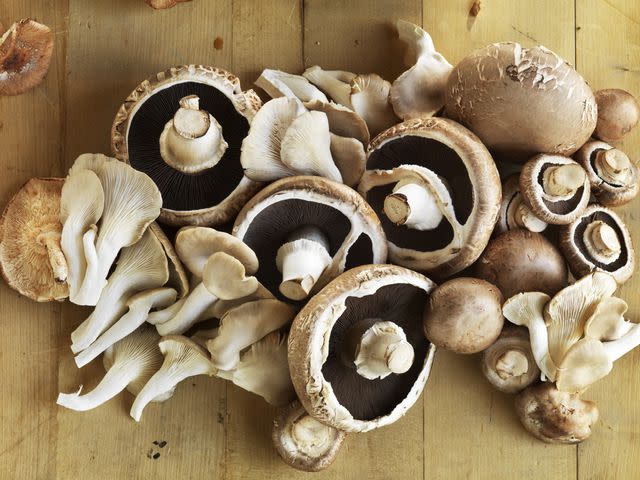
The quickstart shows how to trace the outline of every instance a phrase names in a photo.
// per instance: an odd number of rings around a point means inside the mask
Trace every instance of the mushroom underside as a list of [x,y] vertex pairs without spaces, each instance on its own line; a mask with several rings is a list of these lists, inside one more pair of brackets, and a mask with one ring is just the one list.
[[[544,198],[542,200],[547,209],[552,213],[558,215],[565,215],[576,210],[578,207],[584,194],[584,187],[580,186],[569,199],[563,200],[558,200],[550,201]],[[544,173],[548,168],[557,167],[557,165],[548,163],[540,169],[537,180],[540,185],[543,185]]]
[[[623,244],[625,237],[618,224],[610,215],[603,211],[596,211],[592,214],[581,218],[578,224],[575,228],[573,238],[579,250],[586,253],[588,250],[584,240],[585,232],[589,225],[594,222],[601,221],[610,226],[615,232],[617,237]],[[599,261],[591,256],[589,260],[596,267],[607,272],[614,272],[626,265],[628,260],[628,252],[626,248],[622,248],[619,257],[614,261],[608,264]]]

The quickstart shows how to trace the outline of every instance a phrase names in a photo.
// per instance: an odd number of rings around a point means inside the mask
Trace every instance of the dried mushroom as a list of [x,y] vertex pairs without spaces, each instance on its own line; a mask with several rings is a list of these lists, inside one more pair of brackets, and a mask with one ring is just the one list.
[[59,219],[60,213],[60,198],[64,180],[57,178],[34,178],[26,182],[7,204],[0,219],[0,272],[8,285],[21,294],[35,301],[44,302],[55,300],[63,300],[68,297],[69,291],[66,281],[68,269],[66,260],[60,245],[62,226]]
[[542,232],[547,228],[548,224],[536,216],[525,202],[520,192],[519,175],[512,175],[504,181],[502,188],[502,201],[495,233],[503,233],[510,230],[519,229],[523,229],[538,233]]
[[[422,311],[435,284],[422,275],[398,266],[386,265],[367,265],[349,270],[332,281],[310,300],[294,319],[289,336],[289,365],[294,386],[302,404],[309,414],[321,422],[336,428],[351,432],[367,431],[392,423],[400,418],[420,396],[428,377],[435,349],[425,338],[422,329]],[[363,350],[367,350],[366,359],[356,362]]]
[[255,277],[272,293],[280,292],[283,298],[302,300],[316,292],[343,271],[355,266],[370,263],[383,263],[386,259],[386,244],[380,224],[374,212],[355,191],[344,185],[319,177],[292,177],[279,180],[264,189],[248,202],[238,216],[233,229],[233,234],[255,251],[260,263]]
[[475,261],[488,242],[499,211],[501,194],[500,181],[496,167],[488,151],[472,133],[453,121],[441,118],[411,119],[382,133],[372,143],[368,152],[367,167],[358,189],[379,216],[388,240],[390,262],[441,277],[451,276],[465,268]]
[[613,210],[594,204],[588,207],[574,222],[561,228],[560,239],[560,246],[566,258],[572,273],[577,278],[587,274],[593,270],[600,270],[610,273],[620,285],[625,282],[633,275],[635,267],[635,255],[629,231],[620,217]]
[[218,225],[231,220],[246,201],[259,189],[259,185],[245,177],[240,162],[240,146],[249,129],[249,125],[262,103],[253,91],[242,92],[237,76],[221,69],[199,65],[186,65],[168,69],[142,82],[129,96],[119,110],[114,120],[111,136],[113,153],[116,157],[150,176],[162,194],[163,202],[160,220],[173,225],[201,224]]
[[613,142],[621,140],[624,136],[636,126],[640,120],[640,106],[637,101],[630,93],[620,89],[604,89],[596,92],[595,96],[598,108],[598,119],[594,134],[595,137],[605,142]]
[[18,95],[32,89],[41,83],[48,71],[53,51],[54,37],[49,27],[29,19],[24,19],[13,24],[0,38],[0,95]]

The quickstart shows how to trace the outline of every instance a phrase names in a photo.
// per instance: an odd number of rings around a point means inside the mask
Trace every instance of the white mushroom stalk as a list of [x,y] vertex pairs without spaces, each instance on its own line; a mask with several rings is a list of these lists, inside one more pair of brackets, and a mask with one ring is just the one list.
[[164,161],[173,168],[187,174],[195,174],[215,166],[220,160],[226,151],[228,145],[223,137],[222,128],[215,118],[207,112],[200,109],[199,97],[195,95],[190,95],[180,99],[180,107],[176,112],[173,119],[169,120],[160,136],[160,153]]
[[318,227],[309,225],[301,227],[291,233],[286,242],[277,250],[276,263],[278,269],[282,274],[282,281],[279,287],[280,292],[289,299],[296,300],[303,300],[307,297],[322,274],[331,263],[332,259],[329,253],[329,244],[327,236]]
[[419,183],[412,179],[399,181],[393,189],[392,193],[385,198],[383,209],[386,216],[394,223],[398,225],[404,225],[409,228],[417,230],[433,230],[439,225],[443,218],[443,213],[438,199],[427,186]]
[[282,71],[270,69],[264,69],[259,78],[255,81],[255,85],[263,89],[270,97],[275,98],[281,97],[296,98],[303,102],[307,102],[317,100],[323,102],[328,102],[327,97],[303,76],[290,74]]
[[127,305],[129,309],[120,319],[101,335],[88,347],[75,357],[76,365],[80,368],[87,364],[97,357],[115,343],[133,332],[144,324],[151,309],[165,307],[175,302],[177,295],[176,289],[168,288],[159,288],[136,294],[127,301]]
[[608,224],[600,220],[597,220],[590,223],[586,228],[583,234],[583,239],[586,249],[593,258],[599,262],[607,264],[616,261],[619,257],[622,251],[622,246],[615,230]]
[[594,164],[595,170],[598,176],[609,183],[622,186],[629,184],[634,175],[634,168],[632,163],[625,153],[615,148],[607,149],[597,150]]
[[586,178],[586,171],[578,164],[571,163],[557,166],[552,166],[543,171],[543,189],[546,194],[552,197],[569,198],[574,195],[579,188],[584,185]]
[[41,233],[36,237],[36,241],[46,248],[50,265],[51,265],[55,281],[62,283],[66,281],[68,276],[68,267],[67,262],[61,247],[61,233],[50,231]]
[[69,394],[60,393],[57,400],[57,404],[76,411],[84,411],[92,409],[106,402],[128,387],[133,393],[137,393],[140,389],[162,364],[163,358],[158,347],[159,336],[153,328],[148,327],[139,329],[110,347],[105,353],[103,360],[107,372],[100,382],[92,391],[81,395],[82,386],[77,392]]

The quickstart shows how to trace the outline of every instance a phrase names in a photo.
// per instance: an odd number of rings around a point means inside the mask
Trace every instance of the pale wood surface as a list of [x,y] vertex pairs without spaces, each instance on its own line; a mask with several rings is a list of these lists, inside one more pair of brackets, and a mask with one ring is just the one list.
[[[467,51],[492,41],[515,40],[527,45],[542,43],[576,64],[594,88],[620,87],[640,96],[640,4],[634,0],[482,0],[481,12],[475,20],[467,15],[472,0],[347,1],[331,0],[196,0],[167,11],[154,12],[140,0],[4,0],[0,6],[0,23],[6,26],[17,19],[31,16],[53,28],[57,42],[52,66],[43,86],[19,97],[0,98],[0,201],[3,205],[23,182],[33,176],[61,176],[76,156],[84,152],[108,152],[110,123],[121,101],[140,80],[171,65],[190,62],[216,65],[236,72],[247,89],[264,65],[295,72],[313,64],[362,72],[374,71],[391,80],[402,70],[401,48],[390,26],[397,17],[423,24],[450,62],[458,61]],[[274,410],[257,398],[223,382],[199,377],[180,386],[172,400],[148,408],[138,426],[126,415],[132,399],[127,393],[92,412],[76,413],[55,406],[57,391],[71,391],[81,383],[90,389],[102,371],[97,363],[78,372],[68,349],[70,332],[87,314],[88,310],[67,304],[34,304],[2,285],[0,289],[0,311],[3,327],[0,339],[0,478],[40,479],[203,478],[255,479],[298,478],[304,476],[281,463],[270,445],[270,425]],[[638,351],[617,362],[614,372],[591,389],[586,395],[599,403],[602,418],[590,440],[579,447],[546,446],[532,439],[521,429],[511,409],[512,398],[491,390],[481,376],[477,356],[461,357],[439,351],[425,394],[405,418],[388,428],[349,437],[335,465],[313,478],[403,479],[424,478],[637,478],[640,467],[639,447],[635,444],[640,434]],[[620,290],[631,306],[630,317],[640,322],[639,275]],[[640,200],[621,210],[637,242],[640,237]],[[640,131],[636,131],[622,145],[635,160],[640,153]],[[224,40],[220,50],[213,46],[217,36]],[[166,440],[164,449],[152,442]]]

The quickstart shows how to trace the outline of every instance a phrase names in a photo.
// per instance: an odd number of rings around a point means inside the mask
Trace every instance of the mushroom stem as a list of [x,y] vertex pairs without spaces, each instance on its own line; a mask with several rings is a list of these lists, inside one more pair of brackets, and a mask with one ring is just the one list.
[[609,263],[616,260],[619,256],[621,252],[621,246],[620,241],[616,232],[612,227],[603,221],[598,220],[590,223],[584,231],[583,238],[586,248],[593,258],[603,263]]
[[161,336],[180,334],[188,330],[191,326],[199,321],[208,308],[212,306],[219,298],[210,293],[201,281],[186,298],[178,312],[168,321],[155,325],[158,332]]
[[634,324],[628,331],[628,332],[618,339],[611,341],[603,342],[604,351],[606,352],[612,362],[617,360],[633,349],[640,345],[640,324]]
[[137,368],[131,368],[130,364],[126,363],[122,365],[116,365],[107,371],[103,378],[95,388],[86,394],[81,395],[82,387],[81,385],[77,392],[68,394],[60,393],[57,399],[57,404],[69,409],[77,411],[85,411],[90,410],[108,401],[122,391],[138,376],[139,372]]
[[537,217],[527,205],[522,201],[515,209],[513,213],[513,221],[518,227],[523,228],[536,233],[540,233],[546,229],[547,223]]
[[586,173],[582,167],[578,164],[563,164],[565,165],[553,166],[546,169],[543,174],[543,189],[548,195],[561,197],[565,196],[572,195],[584,184],[586,177]]
[[57,282],[65,282],[68,275],[68,268],[66,260],[61,248],[61,235],[59,232],[49,231],[51,232],[41,233],[37,238],[38,242],[46,247],[48,256],[52,269],[54,277]]
[[202,171],[215,166],[223,156],[228,146],[222,135],[222,128],[213,116],[206,111],[200,109],[199,96],[191,95],[181,99],[179,108],[172,119],[167,123],[160,137],[160,152],[165,163],[185,174],[196,174]]
[[164,323],[168,321],[176,315],[180,310],[185,302],[187,297],[183,297],[168,307],[163,309],[160,309],[149,313],[146,322],[152,325],[156,325]]
[[614,148],[607,150],[597,150],[595,158],[595,170],[600,177],[607,182],[620,185],[626,185],[629,177],[632,172],[632,164],[626,153]]
[[293,300],[303,300],[307,297],[324,271],[331,263],[332,259],[328,251],[329,245],[328,237],[317,227],[313,226],[302,226],[289,235],[286,242],[277,250],[276,263],[278,268],[282,275],[282,281],[279,287],[280,292],[286,297]]
[[392,193],[385,198],[383,210],[386,216],[394,223],[398,225],[403,225],[416,230],[432,230],[436,228],[442,220],[443,216],[442,212],[435,196],[424,186],[417,183],[400,181],[396,184]]
[[529,367],[529,363],[526,355],[519,350],[507,350],[497,359],[495,367],[497,373],[500,378],[504,380],[514,377],[518,377],[526,373]]

